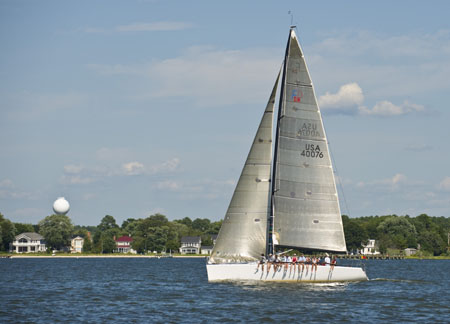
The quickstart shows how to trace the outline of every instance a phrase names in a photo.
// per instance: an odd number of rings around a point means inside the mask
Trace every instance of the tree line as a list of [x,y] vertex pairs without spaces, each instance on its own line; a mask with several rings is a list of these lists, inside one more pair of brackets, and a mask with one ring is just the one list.
[[116,248],[115,238],[127,235],[133,237],[132,248],[139,253],[145,253],[145,251],[178,251],[182,236],[201,236],[203,245],[212,245],[211,234],[218,234],[222,221],[212,222],[208,219],[197,218],[193,220],[188,217],[179,220],[169,221],[166,216],[158,213],[145,218],[136,219],[128,218],[119,226],[113,216],[105,215],[97,226],[87,226],[73,225],[69,217],[65,215],[51,215],[46,217],[36,225],[19,223],[14,223],[7,219],[0,213],[0,251],[8,251],[10,243],[12,243],[16,235],[26,232],[36,232],[42,235],[45,239],[48,250],[61,250],[70,245],[72,237],[79,236],[84,238],[83,251],[87,253],[112,253]]
[[[69,217],[64,215],[51,215],[46,217],[36,225],[11,222],[0,213],[0,251],[8,251],[9,245],[17,234],[25,232],[36,232],[44,236],[49,250],[60,250],[70,245],[71,237],[80,236],[86,239],[82,250],[89,253],[111,253],[117,248],[114,239],[127,234],[133,238],[132,248],[141,254],[147,251],[178,251],[182,236],[202,236],[202,245],[212,245],[211,234],[218,234],[222,221],[212,222],[208,219],[197,218],[193,220],[188,217],[170,222],[165,215],[155,214],[145,218],[128,218],[119,226],[113,216],[105,215],[97,226],[87,226],[73,225]],[[416,217],[391,215],[351,218],[345,215],[342,216],[346,242],[348,251],[358,250],[370,239],[377,239],[379,252],[386,253],[388,248],[401,250],[407,248],[419,248],[426,253],[432,255],[442,255],[448,253],[448,237],[450,230],[450,218],[429,216],[424,213]]]
[[378,248],[381,253],[386,253],[388,248],[393,249],[402,250],[406,248],[420,248],[421,251],[434,256],[448,254],[448,240],[450,229],[450,218],[442,217],[431,217],[426,214],[422,214],[416,217],[391,215],[362,217],[358,218],[350,218],[345,215],[342,216],[347,247],[349,251],[360,249],[364,243],[371,239],[375,239],[378,243]]

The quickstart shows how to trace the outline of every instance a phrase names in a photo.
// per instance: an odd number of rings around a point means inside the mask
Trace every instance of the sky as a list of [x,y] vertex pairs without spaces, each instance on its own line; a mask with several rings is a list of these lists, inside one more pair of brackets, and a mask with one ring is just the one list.
[[282,61],[291,21],[295,24],[313,82],[334,160],[342,212],[353,217],[393,214],[415,216],[423,214],[450,217],[450,114],[448,104],[450,100],[450,1],[433,1],[431,5],[423,1],[206,1],[136,0],[46,1],[0,0],[0,213],[12,221],[35,224],[52,213],[53,200],[63,195],[71,204],[69,215],[75,225],[98,225],[105,215],[113,215],[119,225],[127,218],[144,218],[160,212],[172,220],[186,217],[219,220],[224,216]]

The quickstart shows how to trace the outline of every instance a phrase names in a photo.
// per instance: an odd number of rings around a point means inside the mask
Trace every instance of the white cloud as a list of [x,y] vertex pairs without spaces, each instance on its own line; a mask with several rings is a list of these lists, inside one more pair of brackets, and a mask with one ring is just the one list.
[[112,28],[94,27],[88,27],[80,28],[79,31],[91,34],[108,34],[118,32],[122,33],[129,32],[157,32],[174,31],[185,30],[193,27],[192,23],[172,21],[160,21],[158,22],[138,22],[132,23],[125,25],[120,25]]
[[148,72],[157,82],[157,88],[151,95],[159,97],[173,96],[184,97],[192,97],[200,106],[217,106],[235,103],[265,101],[268,97],[270,89],[270,84],[274,82],[276,75],[276,68],[279,64],[279,60],[251,50],[234,51],[230,50],[218,50],[206,47],[193,47],[183,56],[177,58],[164,60],[156,63],[151,66]]
[[98,73],[109,75],[123,75],[140,78],[142,84],[142,76],[146,79],[145,90],[134,99],[145,100],[159,98],[187,98],[202,107],[213,107],[238,103],[245,103],[266,102],[280,65],[279,53],[269,49],[258,50],[254,49],[246,50],[222,50],[207,46],[190,47],[179,57],[153,61],[142,65],[126,65],[122,64],[112,65],[92,64],[88,66]]
[[84,105],[87,101],[87,96],[83,94],[74,92],[60,93],[45,93],[37,94],[39,93],[22,92],[24,93],[13,94],[14,105],[10,108],[13,108],[10,113],[13,118],[27,120],[32,120],[36,118],[43,117],[48,118],[49,115],[62,113]]
[[182,184],[171,180],[167,180],[167,181],[158,182],[156,186],[159,189],[172,191],[176,191],[182,188]]
[[396,105],[388,101],[382,101],[376,103],[374,107],[371,109],[363,106],[359,107],[359,112],[364,115],[369,115],[385,117],[403,115],[415,112],[423,112],[425,109],[422,105],[412,104],[406,101],[400,105]]
[[357,187],[359,188],[368,187],[382,187],[386,189],[394,190],[398,189],[400,185],[408,183],[408,180],[406,176],[400,173],[396,173],[393,177],[370,181],[371,182],[363,182],[361,181],[357,183]]
[[144,165],[142,163],[135,161],[136,162],[131,162],[123,164],[122,167],[126,175],[136,175],[143,174],[145,171]]
[[446,176],[448,177],[446,177],[439,183],[438,188],[441,190],[450,191],[450,177]]
[[429,151],[433,149],[433,146],[428,144],[414,143],[416,144],[407,145],[409,146],[405,147],[405,150],[409,151],[418,152]]
[[74,175],[63,175],[60,180],[61,183],[66,184],[72,184],[76,185],[81,184],[88,184],[92,183],[96,181],[96,178],[92,177],[88,177],[79,175],[72,176]]
[[361,87],[356,83],[349,83],[341,86],[339,90],[336,94],[332,94],[328,92],[322,96],[318,99],[319,105],[322,109],[345,113],[348,112],[352,112],[356,111],[357,107],[362,104],[364,100],[364,96]]
[[77,174],[81,172],[83,168],[82,166],[76,165],[68,165],[64,166],[64,172],[66,173],[73,174]]
[[[64,173],[60,178],[60,184],[77,185],[89,184],[100,181],[105,178],[129,176],[137,176],[135,175],[148,176],[161,175],[167,173],[172,173],[177,171],[181,163],[180,159],[175,157],[163,162],[157,164],[147,165],[138,161],[132,161],[114,165],[107,166],[103,165],[99,166],[80,166],[71,164],[64,166]],[[104,158],[104,155],[108,156],[111,154],[116,155],[114,150],[103,149],[101,154]]]
[[168,171],[173,171],[177,170],[180,164],[180,159],[178,158],[173,158],[171,159],[166,161],[158,165],[154,165],[150,167],[151,173],[156,173]]
[[328,92],[324,95],[319,97],[318,101],[321,108],[324,112],[338,114],[366,115],[382,117],[387,117],[404,115],[412,113],[417,113],[424,112],[425,110],[424,106],[411,103],[407,101],[400,105],[396,105],[391,102],[386,100],[377,102],[373,108],[368,108],[363,105],[364,99],[364,95],[360,86],[356,82],[342,85],[338,92],[334,94]]
[[[448,79],[450,72],[450,31],[438,31],[432,34],[414,33],[394,36],[363,31],[359,32],[348,32],[340,30],[330,35],[322,35],[319,42],[310,45],[305,49],[311,73],[318,92],[322,94],[338,85],[356,81],[364,90],[365,100],[373,103],[387,100],[398,106],[403,100],[396,102],[391,98],[408,98],[412,102],[418,102],[418,97],[427,96],[450,90]],[[369,109],[376,104],[365,104]]]
[[9,188],[13,187],[13,182],[9,179],[4,179],[0,181],[0,188]]
[[150,32],[157,31],[171,31],[184,30],[192,27],[191,23],[180,22],[160,21],[161,22],[143,23],[144,22],[136,23],[132,23],[128,25],[124,25],[116,27],[115,30],[121,32],[131,32],[152,31]]

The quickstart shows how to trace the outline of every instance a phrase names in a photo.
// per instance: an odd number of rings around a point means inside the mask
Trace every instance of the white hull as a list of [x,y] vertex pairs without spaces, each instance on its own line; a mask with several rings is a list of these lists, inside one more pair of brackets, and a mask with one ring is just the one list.
[[264,271],[261,270],[261,265],[257,271],[257,263],[247,263],[245,264],[207,264],[208,282],[227,281],[263,281],[286,282],[337,282],[364,281],[368,280],[367,276],[362,268],[337,266],[333,268],[330,266],[317,266],[317,271],[312,269],[312,265],[310,265],[303,270],[298,271],[298,266],[289,266],[286,270],[284,265],[281,265],[275,273],[272,265],[269,272],[267,272],[267,265],[264,265]]

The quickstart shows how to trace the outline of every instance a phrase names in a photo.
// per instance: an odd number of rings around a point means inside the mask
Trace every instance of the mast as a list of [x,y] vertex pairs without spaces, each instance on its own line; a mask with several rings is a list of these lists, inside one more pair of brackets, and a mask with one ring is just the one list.
[[282,109],[284,97],[284,92],[288,58],[292,31],[296,26],[291,26],[285,53],[283,68],[283,72],[281,82],[281,86],[277,118],[276,132],[275,137],[274,150],[272,171],[271,182],[270,205],[270,211],[267,222],[266,250],[266,255],[273,254],[275,249],[274,248],[273,236],[274,232],[274,194],[276,191],[276,183],[275,179],[277,162],[278,148],[278,143],[280,131],[279,127],[282,116]]

